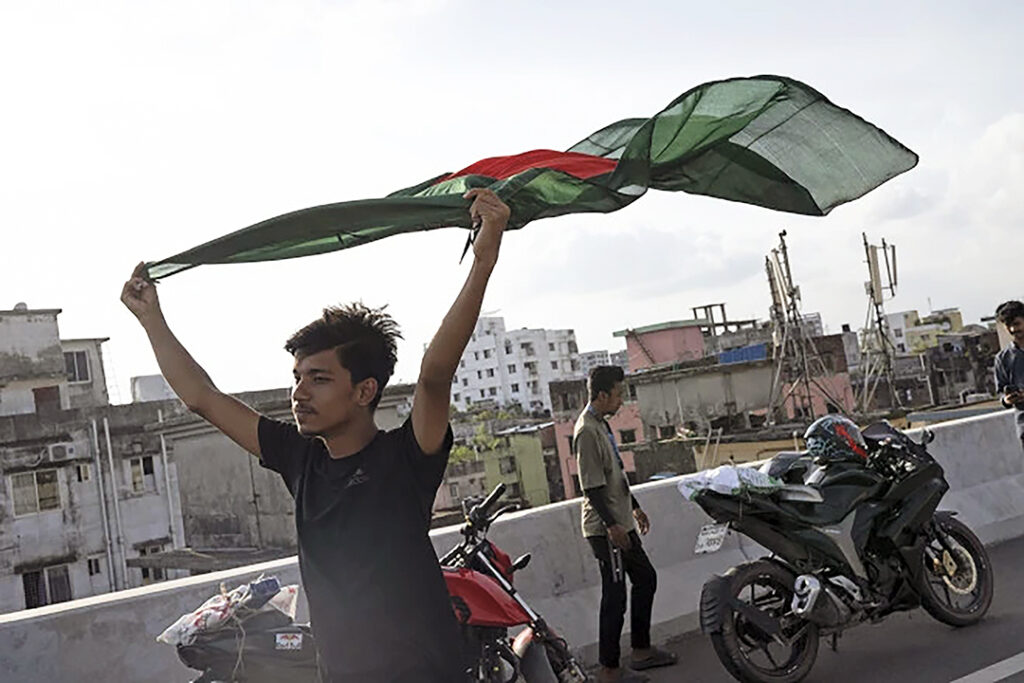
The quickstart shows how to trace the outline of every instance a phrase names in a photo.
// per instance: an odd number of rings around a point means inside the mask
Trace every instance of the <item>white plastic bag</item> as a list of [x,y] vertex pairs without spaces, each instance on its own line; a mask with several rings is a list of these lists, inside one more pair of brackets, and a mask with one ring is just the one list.
[[699,491],[708,490],[725,495],[737,495],[743,492],[753,492],[764,493],[776,490],[784,486],[781,481],[756,469],[747,467],[736,467],[732,465],[723,465],[717,468],[683,476],[677,485],[679,491],[687,500],[692,500]]
[[[254,582],[241,585],[228,592],[222,586],[220,594],[214,595],[193,611],[183,615],[157,637],[157,641],[171,645],[190,645],[199,633],[214,631],[228,623],[250,598],[252,594],[251,586],[263,580],[262,576]],[[295,615],[298,590],[298,585],[288,585],[280,588],[259,611],[269,609],[277,609],[293,620]]]

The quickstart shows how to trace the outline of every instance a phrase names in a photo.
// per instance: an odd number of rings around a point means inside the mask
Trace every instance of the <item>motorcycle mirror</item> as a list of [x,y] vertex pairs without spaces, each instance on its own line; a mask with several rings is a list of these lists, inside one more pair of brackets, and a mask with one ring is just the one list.
[[924,428],[922,436],[922,445],[927,445],[934,441],[935,437],[934,432],[926,428]]
[[518,571],[526,567],[529,563],[531,559],[531,554],[527,553],[515,559],[512,565],[512,571]]

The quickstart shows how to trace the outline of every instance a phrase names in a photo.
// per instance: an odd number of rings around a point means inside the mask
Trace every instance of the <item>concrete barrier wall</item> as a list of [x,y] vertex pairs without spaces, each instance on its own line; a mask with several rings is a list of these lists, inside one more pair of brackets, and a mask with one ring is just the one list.
[[[191,679],[171,648],[154,640],[166,626],[216,592],[223,581],[230,588],[264,572],[276,574],[284,583],[299,582],[297,562],[292,558],[36,609],[0,615],[0,680],[25,682],[102,680],[107,681],[186,681]],[[600,588],[596,564],[579,532],[579,501],[569,501],[508,516],[495,524],[490,537],[511,555],[532,552],[532,564],[517,576],[517,585],[525,597],[589,661],[596,659],[597,616]],[[930,448],[946,469],[952,487],[941,508],[955,510],[988,544],[1024,535],[1024,456],[1010,412],[936,425],[936,440]],[[757,545],[733,533],[719,552],[699,557],[693,554],[694,540],[701,526],[709,521],[699,508],[682,499],[671,480],[637,486],[634,493],[652,519],[653,530],[643,541],[660,577],[653,617],[656,640],[696,627],[700,587],[709,576],[761,554]],[[440,554],[458,541],[457,527],[435,530],[431,537]],[[299,619],[305,618],[304,603],[300,603]]]

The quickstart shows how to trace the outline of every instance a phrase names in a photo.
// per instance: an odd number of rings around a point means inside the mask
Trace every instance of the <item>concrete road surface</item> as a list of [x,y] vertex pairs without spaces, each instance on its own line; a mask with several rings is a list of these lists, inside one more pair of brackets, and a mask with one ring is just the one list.
[[[996,574],[994,599],[987,617],[978,625],[962,629],[954,629],[935,621],[922,610],[894,615],[879,624],[860,626],[847,631],[839,641],[838,652],[833,652],[823,639],[815,666],[805,681],[809,683],[869,682],[874,683],[993,683],[997,681],[1024,683],[1024,539],[1016,539],[988,549]],[[653,683],[725,683],[733,680],[719,662],[707,637],[693,632],[666,645],[681,657],[677,666],[647,672]]]

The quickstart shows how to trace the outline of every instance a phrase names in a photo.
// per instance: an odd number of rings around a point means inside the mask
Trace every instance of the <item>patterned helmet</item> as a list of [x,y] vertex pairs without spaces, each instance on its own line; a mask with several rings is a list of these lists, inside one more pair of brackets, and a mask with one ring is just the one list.
[[827,415],[813,422],[804,434],[807,450],[810,455],[831,460],[866,460],[868,455],[867,446],[857,425],[847,418],[837,415]]

